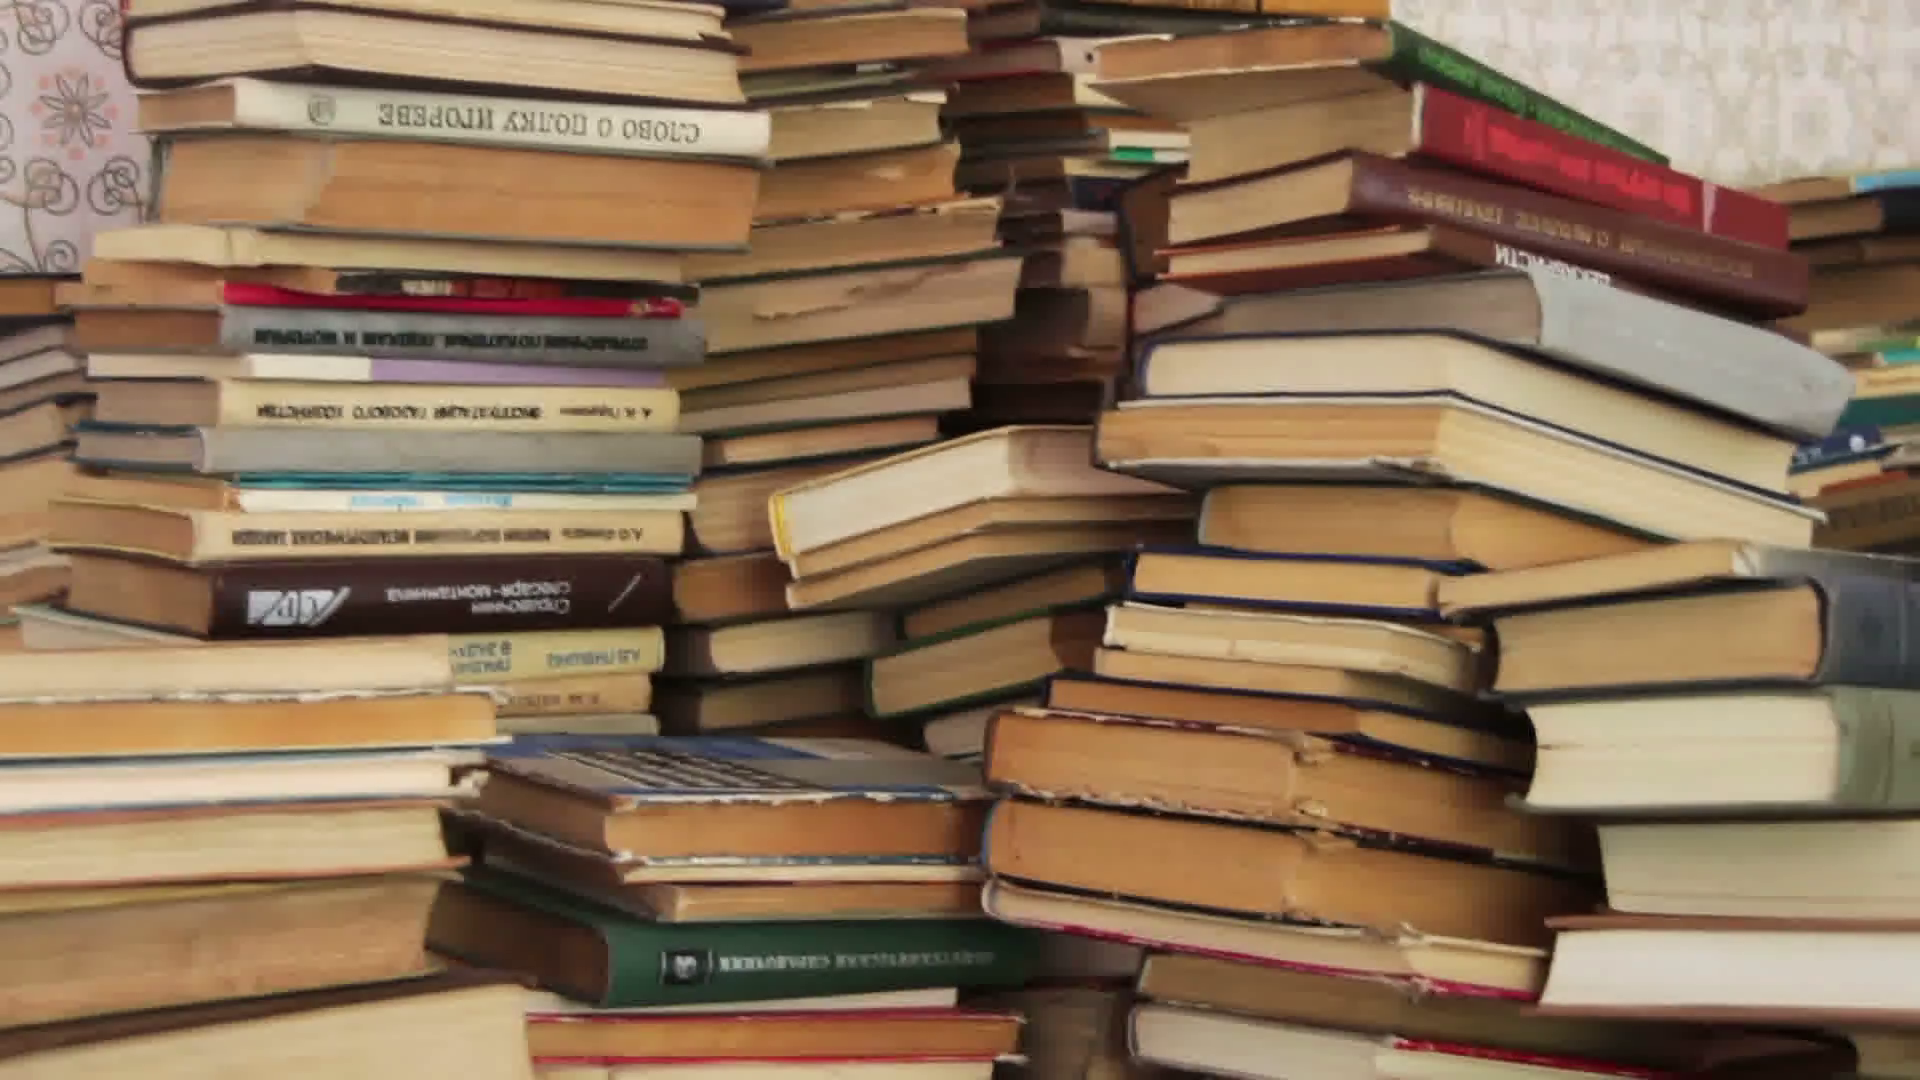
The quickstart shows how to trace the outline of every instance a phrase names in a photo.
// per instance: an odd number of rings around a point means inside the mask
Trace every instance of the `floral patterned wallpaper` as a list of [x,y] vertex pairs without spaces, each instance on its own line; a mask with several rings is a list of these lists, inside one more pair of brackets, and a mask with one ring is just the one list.
[[[1731,183],[1920,163],[1920,110],[1909,107],[1920,72],[1920,0],[1397,0],[1398,17],[1669,153],[1679,166]],[[150,169],[146,143],[131,131],[135,100],[124,79],[118,0],[0,0],[0,274],[76,270],[96,230],[137,220]]]

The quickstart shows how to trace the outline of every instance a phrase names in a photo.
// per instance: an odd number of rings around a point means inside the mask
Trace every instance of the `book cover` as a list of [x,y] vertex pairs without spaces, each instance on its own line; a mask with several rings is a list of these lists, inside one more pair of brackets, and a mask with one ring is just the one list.
[[1267,603],[1231,596],[1224,597],[1145,592],[1139,590],[1136,580],[1140,556],[1155,554],[1197,556],[1228,561],[1265,562],[1413,568],[1447,576],[1456,576],[1474,572],[1476,568],[1466,563],[1370,556],[1314,553],[1276,554],[1244,552],[1223,548],[1196,545],[1189,547],[1144,547],[1128,558],[1126,594],[1129,599],[1162,604],[1200,603],[1342,615],[1367,615],[1384,618],[1438,621],[1440,616],[1436,606],[1409,608],[1283,601]]
[[570,366],[679,367],[698,363],[705,353],[705,332],[699,320],[690,318],[607,318],[603,316],[524,316],[500,325],[455,313],[410,311],[340,310],[311,307],[246,307],[230,305],[220,310],[219,345],[230,353],[273,352],[327,355],[378,355],[388,357]]

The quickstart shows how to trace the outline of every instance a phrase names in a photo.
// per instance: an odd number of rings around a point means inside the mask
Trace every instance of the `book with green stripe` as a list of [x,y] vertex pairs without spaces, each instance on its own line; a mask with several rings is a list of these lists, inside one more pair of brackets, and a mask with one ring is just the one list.
[[1429,84],[1647,161],[1665,165],[1669,159],[1652,148],[1450,46],[1394,21],[1329,20],[1243,29],[1232,33],[1158,39],[1142,38],[1102,46],[1097,55],[1099,92],[1160,118],[1185,122],[1230,112],[1242,112],[1355,93],[1386,85]]
[[1025,983],[1039,945],[1033,933],[983,918],[940,918],[699,923],[658,923],[512,875],[474,869],[459,886],[447,886],[433,912],[428,937],[434,950],[477,965],[513,971],[537,979],[542,987],[605,1008],[738,1002],[956,987],[1016,987]]

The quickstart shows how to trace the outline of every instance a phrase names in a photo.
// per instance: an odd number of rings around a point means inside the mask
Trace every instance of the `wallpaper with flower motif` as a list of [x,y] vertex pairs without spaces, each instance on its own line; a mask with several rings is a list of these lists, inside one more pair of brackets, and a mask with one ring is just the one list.
[[[1910,106],[1920,71],[1920,0],[1396,0],[1397,17],[1668,153],[1679,166],[1731,184],[1920,163],[1920,109]],[[124,78],[118,0],[0,0],[0,274],[76,270],[96,230],[137,221],[149,170],[147,145],[132,129],[135,99]]]

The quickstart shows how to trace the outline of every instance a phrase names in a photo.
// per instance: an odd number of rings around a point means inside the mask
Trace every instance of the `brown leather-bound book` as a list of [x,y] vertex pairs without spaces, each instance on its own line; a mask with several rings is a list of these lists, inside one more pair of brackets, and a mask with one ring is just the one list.
[[75,552],[67,607],[81,613],[219,639],[578,629],[660,625],[672,611],[671,578],[665,561],[655,556],[606,555],[516,557],[323,559],[191,567],[104,554]]
[[1766,318],[1797,314],[1808,306],[1809,277],[1806,259],[1796,254],[1717,237],[1679,226],[1442,169],[1354,151],[1297,166],[1181,188],[1170,197],[1169,242],[1181,247],[1263,234],[1320,234],[1374,224],[1447,225],[1531,253]]

